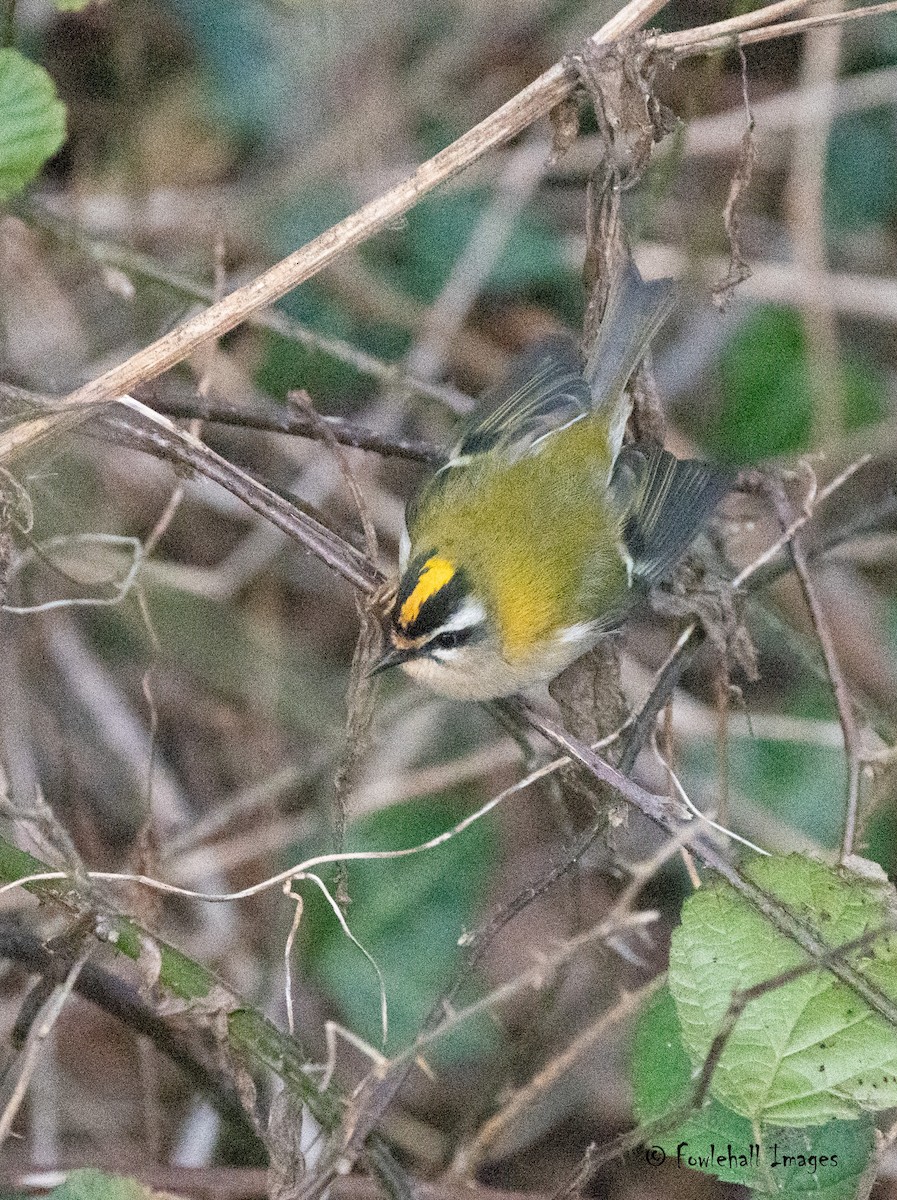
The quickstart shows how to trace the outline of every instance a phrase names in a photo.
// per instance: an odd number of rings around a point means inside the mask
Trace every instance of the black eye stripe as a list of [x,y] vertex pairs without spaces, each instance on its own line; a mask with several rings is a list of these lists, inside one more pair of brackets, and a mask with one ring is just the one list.
[[450,630],[445,630],[435,635],[428,644],[428,648],[447,649],[456,649],[468,643],[471,639],[474,632],[475,626],[471,626]]

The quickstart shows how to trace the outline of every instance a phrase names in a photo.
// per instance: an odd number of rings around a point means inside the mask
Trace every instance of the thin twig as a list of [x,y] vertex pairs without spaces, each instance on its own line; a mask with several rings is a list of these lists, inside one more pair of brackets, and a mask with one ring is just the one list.
[[149,394],[149,390],[137,389],[139,397],[153,409],[174,418],[185,419],[198,418],[205,421],[267,432],[288,434],[323,441],[326,433],[343,446],[440,466],[446,459],[446,451],[432,443],[408,438],[383,435],[339,417],[307,414],[285,407],[253,407],[212,398],[193,396],[158,396]]
[[[196,1049],[171,1020],[164,1019],[137,990],[113,973],[89,961],[83,967],[74,984],[74,991],[140,1036],[147,1039],[181,1069],[192,1087],[212,1104],[226,1120],[240,1127],[244,1135],[252,1132],[243,1109],[225,1072],[206,1064],[197,1056]],[[20,964],[30,971],[58,981],[59,966],[50,952],[37,936],[9,921],[0,923],[0,957]]]
[[376,562],[378,555],[378,542],[376,530],[363,492],[357,480],[351,464],[332,428],[316,411],[310,396],[303,390],[293,390],[288,395],[288,399],[293,407],[306,414],[323,441],[329,448],[355,505],[364,534],[365,550],[370,563]]
[[[839,271],[812,272],[797,268],[793,263],[768,259],[752,260],[752,275],[740,287],[741,295],[756,301],[802,307],[823,291],[829,295],[832,309],[838,313],[892,324],[897,322],[897,283],[893,275],[850,274]],[[635,256],[644,273],[651,275],[697,275],[701,279],[710,282],[725,270],[725,260],[720,256],[695,257],[672,245],[656,243],[641,243]],[[583,238],[573,238],[569,240],[571,262],[582,260]]]
[[[834,24],[841,24],[897,11],[897,0],[886,0],[886,2],[862,7],[838,13],[800,19],[746,30],[739,33],[720,36],[713,35],[702,41],[688,41],[679,34],[660,35],[656,41],[657,49],[671,49],[676,61],[713,52],[751,45],[799,34],[811,29]],[[712,30],[712,26],[707,26],[708,33]],[[762,14],[763,10],[759,10],[757,15]]]
[[439,1022],[419,1034],[412,1046],[392,1059],[392,1068],[404,1061],[412,1061],[431,1045],[437,1042],[477,1015],[494,1012],[509,1000],[520,993],[546,987],[548,981],[566,965],[574,961],[584,948],[600,943],[612,945],[611,940],[630,930],[643,928],[656,922],[658,914],[652,911],[632,913],[621,912],[616,904],[611,913],[597,925],[579,934],[499,986],[463,1008],[450,1010]]
[[[779,135],[793,133],[798,134],[824,117],[826,112],[817,113],[813,101],[824,96],[824,90],[806,92],[801,88],[790,88],[756,102],[752,106],[761,145]],[[684,132],[684,145],[675,149],[687,159],[730,155],[737,152],[743,136],[743,103],[719,113],[690,120]],[[834,101],[834,115],[839,116],[894,104],[897,97],[897,68],[890,66],[838,79]],[[585,174],[593,170],[595,161],[602,153],[599,134],[583,135],[560,161],[550,168],[550,175],[567,177]],[[655,158],[660,159],[672,152],[672,144],[662,143],[655,148]],[[809,102],[805,105],[796,101],[803,97]]]
[[[859,809],[862,745],[851,696],[839,662],[828,618],[812,581],[802,540],[794,534],[789,541],[790,555],[810,612],[814,629],[825,663],[837,707],[843,735],[845,755],[847,763],[847,780],[845,810],[840,856],[842,864],[853,854]],[[780,497],[780,512],[783,517],[786,511]]]
[[383,581],[382,576],[363,554],[316,519],[299,508],[295,502],[287,501],[201,442],[173,426],[169,429],[151,425],[141,430],[134,425],[112,417],[105,419],[123,442],[198,472],[222,486],[314,554],[361,592],[371,594]]
[[[267,329],[312,351],[320,353],[346,365],[359,374],[389,386],[400,386],[412,393],[435,401],[456,413],[467,413],[473,404],[472,398],[448,383],[438,383],[408,375],[400,364],[384,362],[347,341],[312,330],[277,308],[250,314],[245,321],[252,326]],[[90,257],[102,263],[113,264],[126,272],[160,283],[191,298],[211,303],[219,299],[213,288],[131,248],[91,238],[73,225],[36,204],[28,206],[29,215],[39,226],[49,228],[56,238],[85,250]]]
[[14,1120],[23,1101],[43,1047],[50,1035],[74,987],[81,970],[93,949],[93,945],[88,942],[81,949],[62,982],[56,987],[32,1026],[20,1058],[18,1075],[10,1096],[0,1117],[0,1147],[10,1134]]
[[778,0],[775,3],[714,23],[668,34],[657,35],[654,40],[655,47],[660,50],[682,51],[693,44],[704,44],[710,39],[738,35],[761,26],[766,26],[795,11],[806,7],[810,0]]
[[665,982],[665,975],[658,975],[648,983],[632,992],[624,993],[618,1001],[577,1035],[562,1053],[555,1056],[523,1086],[491,1117],[480,1126],[471,1142],[463,1148],[453,1164],[453,1172],[472,1177],[498,1140],[519,1121],[532,1111],[549,1090],[607,1035],[608,1031],[628,1018],[642,1006]]

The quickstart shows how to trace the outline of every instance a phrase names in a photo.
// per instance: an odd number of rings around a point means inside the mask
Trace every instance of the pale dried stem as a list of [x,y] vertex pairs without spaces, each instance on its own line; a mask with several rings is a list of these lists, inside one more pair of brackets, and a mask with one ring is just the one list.
[[777,21],[782,17],[806,7],[810,0],[777,0],[776,3],[745,13],[739,16],[682,31],[658,35],[654,42],[658,49],[676,52],[686,49],[694,44],[703,44],[714,38],[730,38],[761,26],[765,26]]
[[[414,206],[424,195],[445,182],[490,151],[510,140],[569,96],[577,85],[577,73],[566,58],[552,67],[486,119],[422,165],[405,180],[220,301],[66,397],[57,412],[30,421],[5,434],[1,445],[5,456],[12,457],[51,432],[77,424],[91,406],[121,398],[137,384],[154,378],[183,360],[205,342],[223,335],[333,262],[347,250],[362,243]],[[799,6],[796,0],[783,0],[735,20],[721,23],[722,35],[712,26],[655,39],[655,46],[685,55],[792,34],[833,20],[825,17],[758,28],[753,27]],[[665,0],[632,0],[590,39],[593,50],[634,32],[664,6]],[[897,10],[897,0],[836,16],[838,21]]]
[[[804,106],[812,105],[819,119],[794,140],[791,169],[786,191],[788,221],[796,264],[805,272],[821,277],[829,270],[823,207],[827,153],[841,53],[842,29],[838,24],[809,30],[806,36],[800,76],[803,95],[798,102]],[[808,296],[803,307],[803,323],[806,340],[810,391],[814,398],[814,442],[822,446],[832,434],[838,436],[843,426],[837,325],[829,291],[822,287]],[[833,16],[843,11],[843,0],[829,0],[826,7]]]
[[[668,49],[679,59],[756,44],[784,37],[793,36],[815,28],[883,15],[897,11],[897,0],[888,0],[884,3],[866,6],[848,11],[768,25],[757,28],[746,28],[744,32],[710,36],[705,41],[690,41],[687,36],[693,31],[686,31],[684,36],[677,33],[662,35],[656,39],[657,49]],[[746,14],[751,17],[762,14],[765,10],[759,10],[757,14]]]
[[[15,453],[57,428],[83,420],[83,408],[114,400],[176,365],[203,344],[226,333],[319,272],[351,248],[361,244],[414,206],[421,198],[491,150],[509,141],[571,94],[579,79],[571,64],[563,59],[456,141],[417,168],[415,172],[385,194],[373,200],[257,277],[65,398],[62,411],[28,423],[18,438],[7,441],[7,453]],[[636,31],[665,5],[667,0],[632,0],[589,40],[598,48]]]

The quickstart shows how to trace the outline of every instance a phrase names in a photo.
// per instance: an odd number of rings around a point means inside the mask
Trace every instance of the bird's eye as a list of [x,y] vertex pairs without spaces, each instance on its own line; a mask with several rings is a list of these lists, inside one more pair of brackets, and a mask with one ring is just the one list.
[[458,630],[445,630],[434,637],[431,644],[436,648],[449,650],[454,649],[461,645],[465,639],[463,635],[464,631]]

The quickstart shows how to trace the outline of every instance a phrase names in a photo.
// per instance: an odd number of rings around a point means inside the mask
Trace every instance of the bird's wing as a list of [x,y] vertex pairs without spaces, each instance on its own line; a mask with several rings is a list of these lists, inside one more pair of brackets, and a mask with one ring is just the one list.
[[700,531],[715,506],[732,485],[732,477],[721,469],[696,460],[680,460],[659,446],[647,445],[629,445],[624,447],[617,458],[610,487],[623,514],[622,538],[631,560],[633,577],[644,584],[651,585],[667,575]]
[[502,382],[483,397],[477,413],[465,424],[451,453],[448,468],[463,465],[471,455],[497,450],[517,459],[530,452],[540,439],[588,413],[592,408],[591,392],[583,376],[579,355],[573,340],[563,335],[557,335],[534,344],[515,360]]

